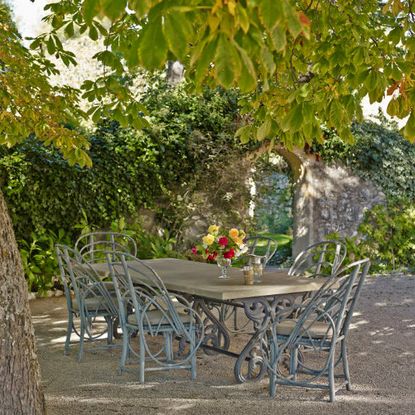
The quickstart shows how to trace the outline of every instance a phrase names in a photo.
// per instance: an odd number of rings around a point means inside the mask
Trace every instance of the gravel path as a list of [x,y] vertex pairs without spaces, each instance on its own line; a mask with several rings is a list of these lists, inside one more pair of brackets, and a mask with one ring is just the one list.
[[[118,351],[99,351],[95,353],[87,353],[83,363],[76,362],[76,345],[70,356],[63,356],[63,344],[66,320],[66,305],[63,297],[34,300],[31,305],[37,340],[49,415],[114,414],[210,414],[214,415],[225,414],[360,414],[415,414],[415,276],[368,277],[357,307],[350,336],[349,351],[353,390],[349,392],[342,390],[337,393],[335,403],[331,404],[327,401],[327,394],[320,391],[280,387],[276,399],[269,399],[267,392],[268,381],[241,385],[235,384],[233,376],[233,359],[222,355],[208,356],[199,351],[197,381],[191,382],[188,372],[179,371],[151,373],[147,375],[148,382],[143,385],[139,384],[134,373],[117,374]],[[242,338],[236,338],[233,347],[239,348]]]

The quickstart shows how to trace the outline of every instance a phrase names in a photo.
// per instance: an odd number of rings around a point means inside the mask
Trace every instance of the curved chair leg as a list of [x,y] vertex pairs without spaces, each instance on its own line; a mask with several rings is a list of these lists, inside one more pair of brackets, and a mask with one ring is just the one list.
[[143,384],[144,384],[145,378],[145,346],[144,342],[145,340],[143,339],[144,333],[139,333],[139,342],[140,346],[139,353],[139,382]]
[[[196,375],[197,363],[196,353],[194,353],[191,359],[191,379],[194,380],[196,379]],[[194,328],[191,333],[191,343],[190,352],[193,354],[196,343],[196,328]]]
[[122,352],[121,352],[119,368],[120,374],[124,371],[125,368],[129,350],[129,345],[130,335],[127,329],[123,329],[122,338]]
[[83,358],[83,354],[84,352],[83,350],[84,346],[85,328],[85,323],[81,316],[81,321],[80,336],[80,340],[78,358],[78,362],[81,362]]
[[351,389],[350,374],[348,361],[347,354],[347,346],[345,341],[343,340],[341,343],[341,348],[342,362],[344,375],[346,383],[346,388],[349,392]]
[[328,368],[328,378],[329,384],[330,398],[330,402],[334,402],[335,398],[335,386],[334,367],[334,353],[332,353],[332,355],[330,358],[330,360]]
[[105,317],[106,322],[107,326],[107,344],[112,344],[113,342],[113,321],[112,317]]
[[298,349],[296,346],[295,348],[290,350],[290,368],[289,366],[290,375],[292,375],[293,379],[296,380],[297,378],[298,358]]
[[70,344],[71,335],[73,330],[73,313],[70,311],[68,311],[68,315],[67,330],[66,338],[64,348],[64,355],[68,355],[69,354]]
[[164,333],[164,343],[166,360],[171,363],[174,359],[173,352],[173,345],[172,332],[168,331]]

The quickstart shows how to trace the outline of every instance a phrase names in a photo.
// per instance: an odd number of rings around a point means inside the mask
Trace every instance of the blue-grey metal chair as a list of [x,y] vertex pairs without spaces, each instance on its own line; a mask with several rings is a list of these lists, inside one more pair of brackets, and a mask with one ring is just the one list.
[[[193,310],[190,303],[182,296],[175,294],[175,298],[181,303],[179,309],[174,303],[163,282],[154,270],[133,256],[123,253],[110,253],[106,254],[118,301],[120,323],[123,334],[123,345],[120,363],[120,372],[126,370],[127,359],[129,355],[134,355],[138,358],[139,370],[139,381],[144,384],[146,371],[181,369],[190,370],[192,379],[196,379],[196,352],[203,339],[203,325],[201,317]],[[137,334],[138,342],[138,352],[134,350],[131,344],[133,334]],[[161,341],[154,341],[156,337]],[[154,364],[149,367],[148,362]]]
[[246,238],[245,242],[246,242],[248,249],[247,253],[248,257],[251,256],[260,256],[262,260],[262,264],[265,268],[268,263],[276,253],[278,248],[278,243],[275,239],[268,237],[257,235]]
[[[79,338],[79,347],[78,360],[81,361],[84,353],[84,341],[90,342],[102,339],[103,334],[107,333],[107,343],[111,348],[113,345],[113,327],[114,321],[118,316],[118,310],[116,302],[109,292],[106,286],[88,263],[83,262],[79,252],[64,245],[57,245],[55,246],[60,271],[60,275],[64,290],[66,299],[68,315],[67,332],[64,350],[65,355],[69,353],[71,341],[71,336],[74,332]],[[76,329],[74,318],[79,318],[80,322],[80,328]]]
[[109,231],[100,231],[98,232],[93,232],[82,235],[79,237],[75,244],[75,248],[80,254],[85,262],[93,263],[100,262],[106,262],[106,253],[111,251],[122,252],[137,256],[137,246],[135,240],[127,234]]
[[334,275],[340,268],[346,256],[347,250],[345,245],[343,242],[334,240],[325,240],[311,245],[298,254],[288,272],[289,275],[295,277],[302,277],[324,275]]
[[[294,304],[284,310],[279,310],[269,332],[268,344],[270,357],[269,362],[270,383],[269,388],[270,396],[275,397],[277,385],[285,385],[311,388],[328,389],[330,394],[330,402],[335,400],[335,378],[334,371],[337,366],[342,364],[344,383],[349,391],[351,387],[347,350],[347,340],[349,332],[349,327],[355,306],[370,266],[369,259],[364,259],[356,262],[343,269],[336,275],[329,277],[323,287],[312,297],[304,300],[302,304]],[[306,358],[302,353],[303,348],[307,349]],[[335,349],[339,346],[340,350],[337,356]],[[326,383],[318,382],[326,379]],[[287,370],[287,359],[289,362]]]

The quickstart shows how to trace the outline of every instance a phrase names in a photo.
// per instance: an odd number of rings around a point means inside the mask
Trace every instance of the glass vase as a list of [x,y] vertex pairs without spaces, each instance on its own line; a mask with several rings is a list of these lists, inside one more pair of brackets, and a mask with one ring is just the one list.
[[220,276],[217,278],[222,279],[229,279],[228,271],[231,264],[231,259],[226,258],[222,257],[217,257],[217,263],[220,268],[221,272]]

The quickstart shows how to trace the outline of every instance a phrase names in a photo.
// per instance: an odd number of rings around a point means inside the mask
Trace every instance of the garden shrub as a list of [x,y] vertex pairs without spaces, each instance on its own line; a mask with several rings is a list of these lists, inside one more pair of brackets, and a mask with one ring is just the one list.
[[[366,212],[364,220],[358,228],[358,235],[351,237],[345,238],[348,254],[348,263],[361,258],[370,258],[372,264],[371,269],[372,272],[384,272],[398,270],[415,270],[415,206],[413,201],[400,199],[394,200],[390,199],[386,205],[379,205]],[[339,238],[338,234],[330,234],[327,238]]]
[[[237,93],[233,91],[209,90],[198,96],[190,96],[181,88],[171,88],[157,76],[149,79],[149,86],[142,99],[148,110],[149,127],[140,131],[129,128],[121,128],[116,121],[103,120],[90,135],[92,168],[84,169],[69,165],[53,147],[45,147],[30,136],[24,143],[11,149],[0,147],[0,185],[6,199],[24,260],[26,274],[33,290],[46,288],[53,286],[52,277],[57,274],[56,262],[50,259],[50,246],[64,238],[73,243],[83,229],[109,229],[119,218],[126,217],[130,231],[135,233],[142,258],[180,255],[175,251],[179,231],[194,205],[193,194],[198,191],[208,192],[213,205],[221,204],[218,210],[223,214],[233,214],[232,207],[241,203],[235,183],[239,173],[232,170],[232,160],[240,158],[245,150],[234,136],[237,125]],[[155,212],[157,226],[153,233],[143,231],[137,213],[144,208]],[[29,249],[34,242],[36,250]],[[230,171],[228,177],[223,171]]]

